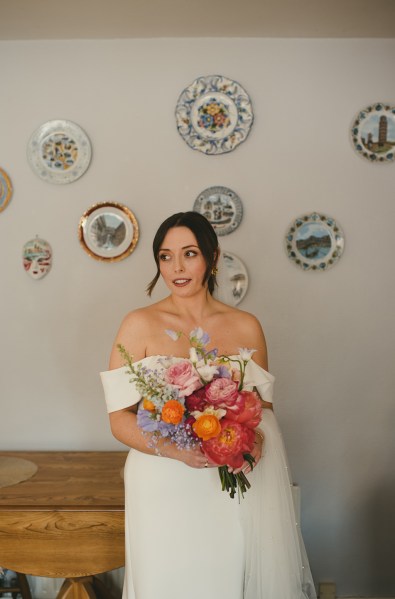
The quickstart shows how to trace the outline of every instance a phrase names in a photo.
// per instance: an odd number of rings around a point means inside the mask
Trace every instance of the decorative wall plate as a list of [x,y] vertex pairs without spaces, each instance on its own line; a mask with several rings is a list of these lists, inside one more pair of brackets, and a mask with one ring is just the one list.
[[381,103],[368,106],[359,113],[354,122],[351,131],[353,144],[356,150],[359,154],[372,162],[386,162],[393,161],[395,157],[395,108]]
[[5,171],[0,168],[0,212],[5,209],[9,202],[11,198],[12,194],[12,185],[9,177]]
[[215,186],[206,189],[198,195],[194,203],[193,210],[200,213],[207,218],[216,231],[217,235],[227,235],[236,229],[239,225],[242,219],[243,213],[243,208],[241,200],[235,192],[226,187],[219,186]]
[[45,240],[36,236],[35,238],[28,241],[23,247],[23,253],[22,255],[24,268],[28,275],[35,279],[41,279],[50,271],[52,264],[52,249],[49,243]]
[[124,205],[112,202],[104,202],[92,206],[82,216],[79,223],[79,239],[81,244],[84,249],[92,258],[103,261],[112,262],[119,261],[125,258],[132,253],[136,246],[139,236],[139,229],[137,220],[132,211]]
[[228,279],[232,287],[232,291],[234,306],[238,305],[242,300],[247,292],[249,281],[247,270],[242,261],[234,254],[227,251],[222,252],[224,262],[225,262]]
[[91,144],[85,132],[76,124],[70,121],[62,120],[52,120],[41,125],[32,135],[28,143],[27,152],[28,159],[33,170],[39,177],[51,183],[58,184],[65,184],[73,182],[84,174],[90,164],[91,156]]
[[312,213],[296,219],[292,224],[285,238],[286,245],[286,249],[288,256],[293,262],[304,270],[326,270],[332,266],[338,261],[344,250],[344,236],[340,227],[333,218],[317,213]]
[[253,112],[249,96],[239,83],[219,75],[213,75],[198,78],[181,93],[176,106],[176,119],[178,131],[185,141],[191,148],[207,154],[219,154],[229,152],[246,139],[253,122]]

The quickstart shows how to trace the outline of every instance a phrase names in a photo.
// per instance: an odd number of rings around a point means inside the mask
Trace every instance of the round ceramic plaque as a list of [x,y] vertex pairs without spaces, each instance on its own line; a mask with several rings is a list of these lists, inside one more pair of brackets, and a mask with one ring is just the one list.
[[176,119],[178,131],[187,144],[193,149],[209,154],[218,154],[230,152],[247,138],[253,122],[253,113],[250,99],[247,93],[239,83],[219,75],[212,75],[198,78],[181,93],[176,106]]
[[32,135],[28,143],[27,154],[29,162],[34,172],[42,179],[54,184],[65,184],[73,182],[84,174],[90,164],[91,156],[91,144],[85,132],[76,124],[70,121],[62,120],[52,120],[41,125]]
[[104,202],[93,206],[86,211],[80,220],[79,227],[79,236],[80,242],[85,251],[93,258],[103,261],[112,262],[119,261],[125,258],[131,254],[135,248],[139,237],[139,229],[137,220],[132,211],[124,205],[112,202]]
[[242,300],[247,292],[249,280],[247,270],[242,261],[234,254],[227,251],[222,251],[223,259],[226,266],[226,275],[231,286],[233,301],[233,305],[238,305]]
[[372,162],[386,162],[393,161],[395,157],[395,107],[388,106],[383,103],[379,103],[369,106],[362,110],[355,119],[351,130],[352,140],[356,151],[362,156]]
[[4,210],[8,204],[11,198],[12,194],[12,185],[10,179],[7,174],[4,170],[0,168],[0,211]]
[[332,266],[338,261],[342,254],[344,249],[344,236],[340,227],[333,218],[317,213],[312,213],[296,219],[292,224],[287,232],[285,240],[287,255],[295,264],[304,270],[326,270]]
[[219,186],[215,186],[206,189],[198,195],[194,203],[193,210],[200,213],[207,218],[214,228],[218,235],[226,235],[234,231],[239,225],[242,219],[243,213],[243,208],[241,200],[235,192],[226,187]]

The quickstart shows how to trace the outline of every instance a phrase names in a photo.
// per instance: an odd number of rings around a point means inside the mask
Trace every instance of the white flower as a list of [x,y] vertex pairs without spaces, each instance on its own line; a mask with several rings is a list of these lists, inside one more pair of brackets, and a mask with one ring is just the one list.
[[221,408],[216,409],[212,406],[210,406],[206,408],[203,412],[197,411],[192,412],[191,414],[197,421],[201,416],[206,415],[212,415],[216,416],[219,420],[226,415],[226,410]]
[[195,347],[190,347],[189,352],[190,359],[193,364],[196,364],[198,361],[198,357],[197,352]]
[[203,363],[202,365],[198,365],[196,368],[200,376],[204,381],[209,382],[213,379],[214,375],[218,373],[218,367],[213,365]]
[[251,358],[253,353],[258,350],[253,349],[243,348],[238,348],[238,352],[241,358],[244,362],[248,362]]

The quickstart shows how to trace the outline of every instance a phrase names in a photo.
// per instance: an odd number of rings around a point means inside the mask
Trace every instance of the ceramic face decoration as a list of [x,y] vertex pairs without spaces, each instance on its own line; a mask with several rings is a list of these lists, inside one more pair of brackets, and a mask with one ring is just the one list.
[[46,241],[37,237],[29,241],[23,246],[23,263],[25,271],[34,279],[39,279],[45,276],[50,270],[52,263],[52,252],[51,247],[47,241]]

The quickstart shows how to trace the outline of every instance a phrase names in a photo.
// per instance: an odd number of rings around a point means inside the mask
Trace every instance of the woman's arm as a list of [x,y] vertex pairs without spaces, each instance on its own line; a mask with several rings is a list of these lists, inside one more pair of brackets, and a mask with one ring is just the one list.
[[[111,430],[115,438],[127,446],[147,454],[162,456],[181,461],[194,468],[204,467],[206,460],[199,448],[188,450],[181,450],[165,439],[161,439],[152,447],[148,435],[143,433],[137,423],[137,405],[125,409],[114,411],[109,414]],[[111,354],[109,366],[110,370],[124,366],[124,361],[118,349],[118,344],[122,344],[133,357],[133,361],[137,361],[145,357],[146,352],[145,342],[148,332],[144,310],[138,310],[127,315],[121,325],[114,342]]]

